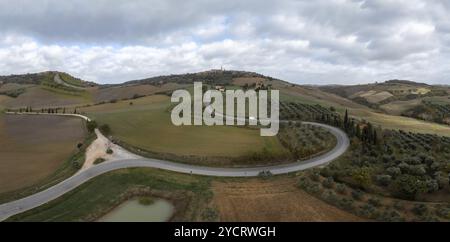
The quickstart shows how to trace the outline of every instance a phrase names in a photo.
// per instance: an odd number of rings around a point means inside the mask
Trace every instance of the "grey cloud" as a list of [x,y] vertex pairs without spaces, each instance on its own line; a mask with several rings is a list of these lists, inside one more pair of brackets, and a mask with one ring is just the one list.
[[97,0],[62,1],[56,0],[39,1],[27,0],[13,2],[0,0],[0,74],[19,73],[52,69],[68,71],[85,78],[103,82],[119,82],[153,75],[188,72],[220,67],[251,70],[293,81],[329,83],[338,82],[366,82],[391,78],[411,78],[419,81],[442,82],[449,80],[449,69],[445,63],[450,57],[450,3],[444,0],[367,0],[363,1],[351,0],[315,0],[224,1],[214,0],[180,1],[175,0],[153,1]]

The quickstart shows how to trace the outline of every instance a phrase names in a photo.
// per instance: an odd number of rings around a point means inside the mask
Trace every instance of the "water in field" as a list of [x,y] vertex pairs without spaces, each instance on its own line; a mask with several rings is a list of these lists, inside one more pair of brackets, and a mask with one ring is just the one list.
[[155,202],[149,205],[143,205],[139,203],[139,199],[134,199],[126,201],[98,220],[101,222],[161,222],[168,221],[172,215],[174,211],[174,207],[169,201],[161,199],[156,200]]

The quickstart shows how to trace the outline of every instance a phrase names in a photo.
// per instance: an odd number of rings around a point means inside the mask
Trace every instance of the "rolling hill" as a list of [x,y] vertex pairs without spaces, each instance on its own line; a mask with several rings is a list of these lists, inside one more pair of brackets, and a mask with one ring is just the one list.
[[20,75],[0,76],[0,107],[13,109],[26,107],[30,106],[34,108],[59,107],[78,107],[132,99],[155,94],[167,94],[177,89],[188,88],[193,82],[200,81],[212,87],[219,85],[229,89],[243,88],[266,89],[273,89],[280,90],[280,98],[282,102],[295,102],[314,105],[318,104],[326,108],[332,109],[342,114],[348,109],[351,116],[358,119],[363,119],[389,129],[404,129],[416,132],[442,134],[450,135],[450,128],[442,124],[449,124],[450,87],[446,86],[437,86],[402,80],[392,80],[381,83],[348,86],[334,85],[323,86],[301,85],[294,84],[275,78],[252,72],[227,70],[210,70],[201,72],[162,76],[130,81],[120,84],[106,84],[102,85],[82,80],[66,73],[53,71],[31,74]]
[[448,86],[432,85],[404,80],[391,80],[381,83],[367,84],[363,85],[343,86],[332,85],[319,87],[322,91],[335,94],[380,112],[391,115],[396,115],[410,117],[417,119],[444,124],[450,124],[450,89]]

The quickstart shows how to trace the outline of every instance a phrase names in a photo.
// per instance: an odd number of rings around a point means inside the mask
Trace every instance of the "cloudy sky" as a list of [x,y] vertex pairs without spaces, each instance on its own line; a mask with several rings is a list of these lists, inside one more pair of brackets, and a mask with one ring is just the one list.
[[298,83],[320,84],[329,83],[347,84],[371,82],[397,78],[432,83],[450,84],[450,2],[446,0],[317,0],[313,1],[305,0],[225,0],[220,1],[212,0],[184,1],[166,0],[118,1],[108,0],[51,0],[47,1],[27,0],[0,0],[0,75],[55,70],[64,71],[85,79],[102,83],[115,83],[162,74],[194,72],[215,68],[235,69],[253,71]]

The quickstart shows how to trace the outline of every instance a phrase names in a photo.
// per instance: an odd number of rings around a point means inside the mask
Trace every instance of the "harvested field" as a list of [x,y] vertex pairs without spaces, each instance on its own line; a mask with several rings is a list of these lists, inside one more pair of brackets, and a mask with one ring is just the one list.
[[228,181],[213,182],[212,185],[214,194],[213,203],[217,208],[219,213],[220,221],[293,221],[361,221],[364,220],[328,204],[316,198],[297,188],[295,177],[273,177],[267,180],[259,179],[254,179],[242,181]]
[[75,152],[77,143],[83,140],[85,133],[81,119],[65,117],[47,116],[11,115],[0,115],[0,192],[11,191],[32,185],[42,179],[51,174],[66,160]]

